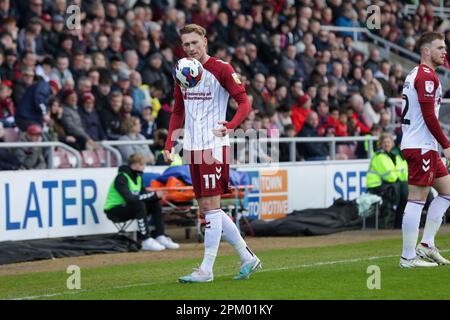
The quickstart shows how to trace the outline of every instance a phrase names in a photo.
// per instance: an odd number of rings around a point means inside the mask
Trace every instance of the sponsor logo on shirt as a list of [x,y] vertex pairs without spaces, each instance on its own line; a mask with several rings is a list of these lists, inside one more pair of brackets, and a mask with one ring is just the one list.
[[237,84],[241,84],[241,82],[238,75],[235,73],[233,73],[232,76],[234,80]]
[[434,82],[432,81],[425,81],[425,91],[429,93],[432,93],[434,89]]

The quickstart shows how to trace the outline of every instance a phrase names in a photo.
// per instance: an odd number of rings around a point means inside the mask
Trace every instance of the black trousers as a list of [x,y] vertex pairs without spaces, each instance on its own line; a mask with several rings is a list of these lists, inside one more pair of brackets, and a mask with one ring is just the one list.
[[[138,201],[136,202],[128,203],[124,205],[117,206],[105,211],[107,218],[114,222],[124,222],[132,219],[136,219],[138,224],[138,237],[142,240],[148,239],[150,236],[155,238],[166,233],[165,232],[162,209],[159,201],[146,202],[142,201]],[[155,228],[150,234],[149,221],[149,214],[152,218],[152,224]]]

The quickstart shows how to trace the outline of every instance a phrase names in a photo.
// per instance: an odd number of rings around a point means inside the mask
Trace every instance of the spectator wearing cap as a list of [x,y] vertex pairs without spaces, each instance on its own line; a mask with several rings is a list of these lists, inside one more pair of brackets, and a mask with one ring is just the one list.
[[[18,148],[14,149],[14,155],[20,163],[20,167],[27,169],[46,169],[47,167],[44,148],[34,147],[25,147],[23,148]],[[37,124],[30,124],[26,129],[21,135],[19,142],[40,142],[42,139],[42,127]]]
[[95,147],[95,143],[85,130],[82,123],[77,104],[78,98],[75,90],[71,89],[67,89],[62,92],[63,112],[61,120],[62,125],[66,134],[67,135],[75,137],[76,141],[73,146],[78,150],[92,149]]
[[47,38],[48,40],[48,35],[51,33],[52,29],[52,19],[50,15],[51,14],[45,13],[40,16],[40,19],[42,27],[41,34],[42,32],[44,43]]
[[14,117],[15,113],[15,107],[13,101],[11,97],[12,91],[12,82],[9,80],[4,80],[0,85],[0,121],[3,125],[3,127],[15,127],[15,121]]
[[147,67],[142,71],[142,82],[151,86],[158,80],[162,82],[164,90],[164,95],[168,94],[168,88],[170,88],[169,80],[162,70],[162,66],[163,58],[160,52],[156,52],[151,55],[149,59],[149,63]]
[[63,33],[65,22],[64,17],[60,15],[53,15],[51,19],[52,24],[52,28],[49,32],[43,31],[43,38],[45,39],[44,44],[44,51],[54,56],[57,54],[60,43],[59,42],[60,38]]
[[307,94],[303,94],[303,95],[298,97],[296,103],[292,106],[291,111],[291,118],[297,134],[300,132],[304,125],[307,116],[311,111],[312,101],[309,95]]
[[0,67],[0,78],[3,80],[7,80],[14,81],[16,77],[17,58],[17,54],[15,50],[13,49],[6,49],[4,52],[4,56],[5,60],[3,62]]
[[125,70],[121,70],[118,75],[118,81],[111,87],[111,91],[118,91],[122,93],[124,95],[130,95],[131,93],[130,80],[130,72],[129,72]]
[[59,54],[56,60],[56,66],[53,70],[51,76],[51,80],[55,80],[60,88],[64,87],[65,83],[68,81],[74,82],[74,80],[71,72],[69,69],[69,58],[70,57],[65,54],[61,53],[62,54]]
[[47,115],[48,109],[48,102],[51,96],[57,95],[57,88],[44,80],[40,80],[27,88],[22,98],[17,106],[15,120],[18,127],[24,132],[30,124],[38,124],[42,127],[44,123],[49,120]]
[[101,123],[100,118],[95,108],[95,96],[91,93],[87,92],[82,95],[82,107],[79,111],[82,124],[85,131],[92,140],[97,141],[105,140],[106,136],[103,130]]

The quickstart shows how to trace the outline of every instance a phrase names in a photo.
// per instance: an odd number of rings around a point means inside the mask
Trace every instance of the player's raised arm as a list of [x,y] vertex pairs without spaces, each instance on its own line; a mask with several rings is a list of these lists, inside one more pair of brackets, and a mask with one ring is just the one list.
[[230,122],[225,123],[224,126],[228,129],[235,130],[246,118],[251,110],[251,106],[244,86],[241,82],[237,74],[229,63],[224,63],[224,67],[222,73],[221,85],[228,91],[231,97],[235,100],[238,105],[237,110],[233,118]]
[[428,129],[443,149],[449,148],[450,144],[447,138],[443,132],[435,113],[435,99],[436,91],[439,85],[439,83],[433,71],[426,66],[420,64],[418,74],[414,82],[414,86],[417,92],[419,102],[424,121]]

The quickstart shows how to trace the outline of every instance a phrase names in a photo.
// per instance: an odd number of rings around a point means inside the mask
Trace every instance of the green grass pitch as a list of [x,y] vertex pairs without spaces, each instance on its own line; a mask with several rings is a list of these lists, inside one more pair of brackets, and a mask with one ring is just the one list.
[[[32,273],[12,276],[0,276],[0,299],[9,299],[171,299],[192,300],[215,299],[380,299],[450,299],[450,265],[427,269],[400,269],[398,265],[401,248],[401,238],[390,240],[380,240],[348,245],[342,245],[314,248],[272,250],[257,252],[263,263],[263,269],[248,280],[236,281],[231,279],[238,271],[238,256],[219,256],[216,261],[214,283],[186,284],[177,283],[177,278],[188,273],[199,263],[199,259],[186,259],[81,269],[81,290],[68,290],[65,284],[69,275],[65,272]],[[368,289],[367,284],[370,275],[366,271],[371,264],[380,267],[381,289]],[[446,257],[450,257],[450,234],[438,236],[437,242]]]

